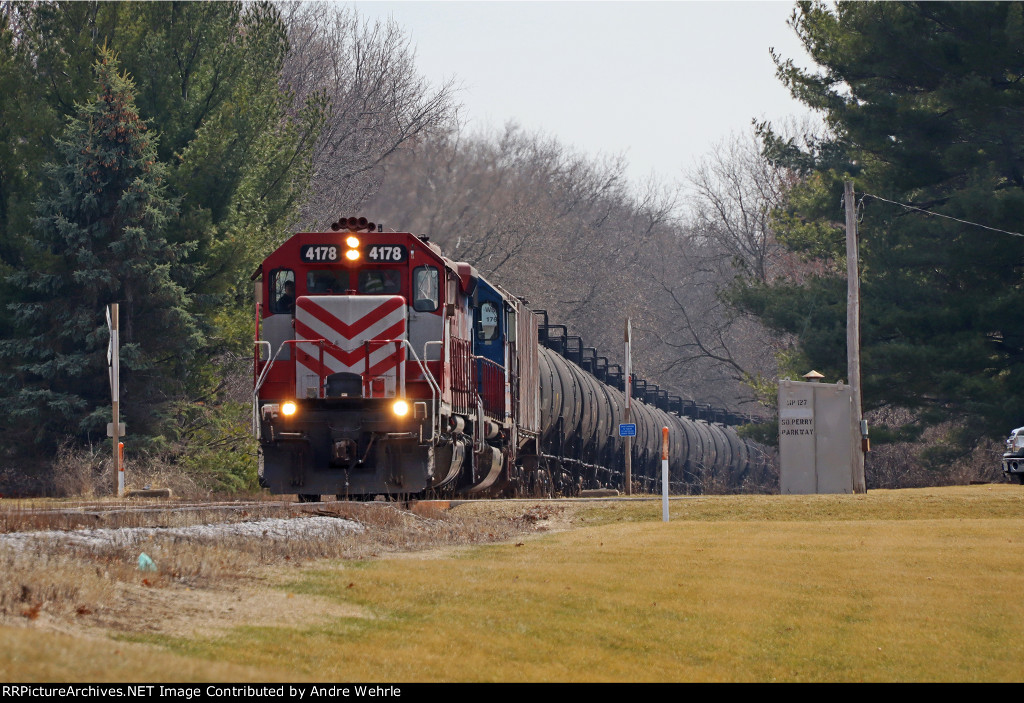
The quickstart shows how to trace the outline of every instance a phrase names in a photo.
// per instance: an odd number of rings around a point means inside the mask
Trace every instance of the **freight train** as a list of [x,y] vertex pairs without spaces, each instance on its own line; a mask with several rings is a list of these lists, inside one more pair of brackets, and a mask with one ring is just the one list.
[[[546,312],[529,310],[525,301],[482,277],[471,264],[448,259],[427,236],[387,232],[363,218],[342,218],[327,232],[297,233],[267,257],[254,274],[256,321],[254,371],[253,426],[261,452],[260,481],[269,491],[313,502],[326,494],[345,499],[371,499],[375,497],[574,495],[585,489],[624,487],[624,441],[618,432],[625,415],[624,372],[559,325],[549,324]],[[711,480],[734,487],[766,470],[764,448],[740,438],[726,418],[638,380],[633,385],[631,416],[637,430],[631,448],[632,476],[639,489],[654,489],[660,479],[662,426],[670,429],[670,481],[675,491],[691,491]]]

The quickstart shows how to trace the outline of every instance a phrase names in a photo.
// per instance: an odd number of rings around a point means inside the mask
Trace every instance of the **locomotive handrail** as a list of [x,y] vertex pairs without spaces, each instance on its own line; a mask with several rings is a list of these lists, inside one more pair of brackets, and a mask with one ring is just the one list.
[[[290,340],[284,340],[273,357],[268,359],[258,378],[253,391],[253,432],[257,439],[261,439],[260,425],[258,419],[258,394],[269,373],[270,369],[279,356],[281,351]],[[269,353],[273,349],[270,342],[265,340],[256,340],[256,346],[266,344]]]
[[[379,345],[380,347],[391,344],[398,343],[400,349],[401,343],[406,340],[398,339],[370,339],[364,341],[363,344],[365,350],[364,365],[364,376],[368,378],[363,380],[365,394],[366,390],[365,385],[370,375],[370,356],[372,352],[371,345]],[[405,398],[405,374],[396,372],[399,383],[399,387],[398,394],[400,398]]]
[[[260,360],[259,344],[262,340],[260,338],[260,324],[262,316],[261,314],[262,306],[262,302],[256,302],[255,309],[254,344],[254,374]],[[258,376],[254,377],[254,381],[257,380]],[[269,342],[267,342],[268,346],[269,348]]]
[[[440,435],[440,420],[437,410],[437,406],[440,400],[441,392],[440,386],[424,361],[420,359],[411,343],[408,339],[400,338],[401,339],[369,340],[365,344],[374,343],[398,343],[407,348],[415,361],[419,366],[423,376],[431,390],[432,415],[431,442]],[[401,374],[401,396],[405,398],[405,374]],[[427,342],[424,346],[424,358],[426,355],[426,345],[432,342]],[[369,364],[369,358],[367,354],[367,367]]]
[[[255,385],[253,393],[253,413],[254,433],[257,439],[261,439],[261,434],[258,419],[258,394],[269,373],[271,368],[278,358],[283,348],[289,344],[296,344],[302,342],[312,341],[310,340],[284,340],[279,346],[277,351],[264,367]],[[257,344],[266,344],[269,350],[273,348],[270,342],[265,340],[257,340]]]
[[[432,393],[431,401],[432,401],[432,431],[431,442],[440,435],[440,419],[437,410],[437,406],[440,400],[441,392],[439,384],[435,379],[424,361],[420,359],[411,343],[406,339],[401,339],[402,344],[408,348],[417,364],[419,364],[422,374],[427,381]],[[424,346],[424,359],[426,356],[426,343]]]
[[[476,391],[479,397],[480,386],[483,385],[484,412],[481,416],[481,420],[489,411],[494,419],[505,422],[505,398],[504,394],[505,378],[505,368],[500,364],[484,356],[472,355],[471,359],[477,362]],[[501,379],[499,386],[497,378]]]
[[[423,356],[424,360],[428,360],[427,347],[431,345],[438,345],[439,347],[443,347],[443,342],[440,340],[429,340],[424,343],[424,352]],[[441,359],[441,355],[439,352],[439,362],[443,363],[443,359]]]
[[[267,349],[268,363],[269,365],[269,357],[272,350],[272,346],[270,342],[265,340],[254,340],[256,349],[257,359],[258,360],[259,351],[258,350],[261,345],[266,345]],[[262,379],[266,376],[266,365],[257,378],[256,377],[257,386],[262,383]]]
[[[423,357],[424,361],[420,362],[422,370],[428,375],[430,384],[432,382],[432,392],[436,386],[438,399],[437,403],[441,403],[440,395],[441,397],[440,383],[433,376],[426,365],[426,361],[429,361],[428,356],[428,347],[431,345],[436,345],[440,348],[438,358],[439,369],[443,371],[444,365],[443,353],[444,349],[444,344],[442,340],[428,340],[423,344],[424,350]],[[441,434],[440,418],[438,416],[436,402],[433,407],[433,415],[435,419],[436,427],[432,427],[432,441]]]
[[[477,392],[476,397],[477,420],[474,424],[473,433],[473,446],[474,452],[479,453],[485,451],[486,447],[484,421],[484,416],[485,412],[481,396]],[[474,484],[476,481],[476,476],[475,472],[476,466],[475,460],[472,464],[472,477]]]

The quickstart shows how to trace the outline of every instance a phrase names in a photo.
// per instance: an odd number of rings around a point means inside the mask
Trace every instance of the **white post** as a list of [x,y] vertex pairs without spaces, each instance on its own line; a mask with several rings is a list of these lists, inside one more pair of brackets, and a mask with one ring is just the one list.
[[662,518],[664,522],[669,522],[669,506],[668,502],[669,486],[669,427],[662,427]]
[[[632,376],[631,345],[631,319],[627,318],[625,329],[625,373],[626,377],[625,390],[626,395],[625,424],[631,424]],[[625,436],[625,495],[631,495],[631,456],[632,436]]]

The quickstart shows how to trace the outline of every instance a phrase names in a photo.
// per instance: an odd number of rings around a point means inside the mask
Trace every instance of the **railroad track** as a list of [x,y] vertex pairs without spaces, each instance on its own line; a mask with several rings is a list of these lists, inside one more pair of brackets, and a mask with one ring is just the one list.
[[194,501],[170,502],[166,501],[131,504],[126,502],[94,501],[55,505],[49,501],[17,501],[0,507],[0,533],[42,530],[68,530],[99,527],[129,528],[134,527],[169,527],[270,518],[289,518],[313,515],[337,515],[345,503],[299,503],[292,501]]
[[[601,494],[581,497],[444,500],[427,500],[379,503],[337,501],[311,502],[250,500],[232,501],[180,501],[154,500],[143,503],[120,501],[80,501],[56,504],[48,500],[23,500],[0,503],[0,533],[47,530],[71,530],[87,528],[177,527],[204,524],[249,521],[265,518],[295,518],[313,516],[348,517],[360,506],[384,505],[399,509],[408,509],[415,505],[444,510],[462,503],[476,502],[526,504],[570,502],[589,502],[595,500],[624,501],[660,501],[658,496],[621,496]],[[671,500],[685,499],[693,496],[672,496]]]

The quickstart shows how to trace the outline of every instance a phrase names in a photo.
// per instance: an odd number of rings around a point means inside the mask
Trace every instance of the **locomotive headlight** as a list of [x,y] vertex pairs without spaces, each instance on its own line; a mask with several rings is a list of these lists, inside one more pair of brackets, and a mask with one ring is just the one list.
[[350,261],[356,261],[360,256],[360,252],[356,249],[349,249],[345,254],[346,258]]
[[286,416],[292,416],[296,413],[297,407],[295,403],[291,401],[286,402],[281,404],[281,413]]
[[350,236],[346,239],[346,243],[349,248],[357,248],[360,244],[360,240],[356,237]]
[[392,407],[393,411],[397,416],[402,417],[407,416],[409,409],[409,404],[404,400],[400,399],[394,402]]

